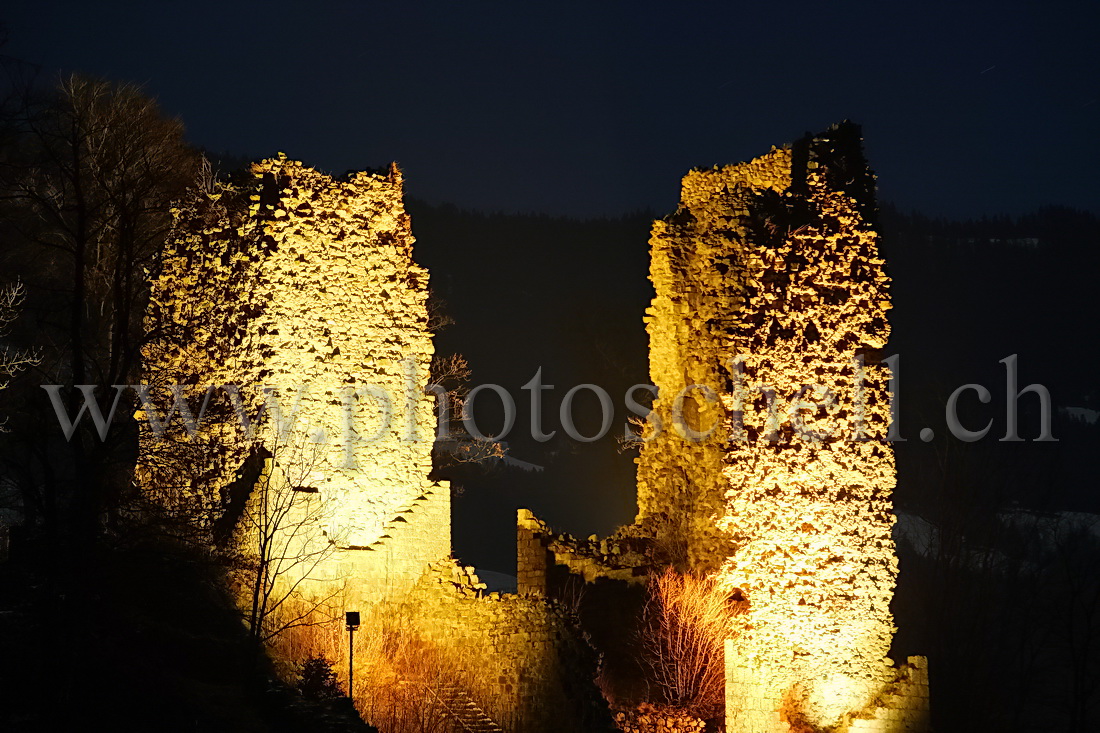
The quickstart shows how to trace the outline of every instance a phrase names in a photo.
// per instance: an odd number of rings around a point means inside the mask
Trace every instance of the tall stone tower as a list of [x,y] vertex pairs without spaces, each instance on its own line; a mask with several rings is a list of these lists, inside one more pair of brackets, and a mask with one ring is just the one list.
[[888,336],[888,285],[873,224],[875,183],[863,157],[859,127],[844,123],[743,164],[691,172],[684,178],[679,210],[653,227],[651,274],[657,295],[646,319],[651,341],[651,377],[661,391],[654,407],[659,433],[644,445],[638,462],[639,524],[649,525],[685,569],[718,574],[727,588],[749,606],[727,644],[727,730],[733,733],[836,730],[920,730],[927,710],[927,686],[920,657],[898,671],[887,658],[894,630],[890,607],[897,571],[892,532],[893,451],[886,439],[890,422],[889,369],[879,356]]
[[426,305],[428,273],[412,259],[413,239],[399,171],[361,172],[340,181],[282,156],[254,164],[248,176],[232,183],[209,182],[179,205],[160,276],[154,279],[146,322],[151,339],[144,353],[147,384],[162,417],[174,384],[196,413],[206,388],[214,388],[199,430],[189,431],[179,416],[160,433],[143,413],[140,478],[148,494],[170,512],[224,542],[253,592],[266,569],[273,577],[257,592],[236,594],[246,608],[269,590],[276,599],[273,626],[310,617],[284,649],[286,654],[326,653],[330,659],[347,659],[351,642],[343,628],[344,611],[362,612],[352,696],[365,717],[430,720],[442,729],[499,730],[490,716],[525,731],[589,730],[587,720],[607,718],[591,680],[596,662],[565,611],[541,597],[489,593],[471,566],[459,566],[451,556],[449,485],[429,480],[439,392],[427,388],[433,349]]
[[[317,532],[298,532],[298,555],[324,559],[300,564],[311,579],[328,586],[342,579],[350,581],[352,594],[374,597],[388,589],[408,589],[430,563],[450,556],[449,488],[428,480],[435,432],[435,399],[425,392],[433,349],[426,308],[428,272],[412,260],[413,237],[403,203],[402,177],[395,166],[385,173],[361,172],[341,181],[281,156],[254,164],[247,178],[232,184],[212,182],[179,206],[160,275],[153,283],[146,325],[153,337],[145,351],[146,380],[159,403],[173,385],[184,385],[192,406],[202,401],[202,391],[214,387],[200,430],[188,436],[179,419],[169,427],[167,441],[142,421],[143,481],[163,504],[228,531],[259,474],[254,457],[263,455],[288,489],[299,493]],[[302,517],[287,517],[287,524],[302,524]]]

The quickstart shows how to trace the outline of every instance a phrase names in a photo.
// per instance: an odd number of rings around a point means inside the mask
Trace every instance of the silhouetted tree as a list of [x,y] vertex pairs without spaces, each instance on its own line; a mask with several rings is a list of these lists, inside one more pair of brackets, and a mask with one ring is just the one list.
[[[182,124],[163,115],[155,102],[134,86],[72,76],[45,93],[31,85],[10,94],[4,121],[6,144],[0,166],[6,264],[24,275],[38,326],[35,338],[42,347],[42,365],[24,387],[33,393],[38,383],[60,384],[70,417],[81,409],[85,397],[76,385],[95,384],[109,404],[114,395],[111,384],[128,384],[138,372],[148,280],[158,269],[161,249],[170,225],[172,203],[194,178],[200,157],[184,143]],[[65,449],[70,464],[66,482],[56,469],[61,453],[55,443],[61,436],[44,393],[27,394],[27,409],[40,413],[21,428],[23,446],[36,441],[40,446],[16,452],[15,460],[37,459],[39,466],[21,472],[33,485],[24,487],[24,493],[41,492],[46,496],[26,497],[26,503],[61,504],[50,507],[45,516],[55,518],[60,507],[66,510],[73,534],[85,542],[95,536],[103,513],[114,514],[118,493],[126,487],[135,444],[131,404],[123,402],[115,413],[105,441],[85,417]],[[42,492],[44,482],[68,484],[51,488]],[[53,439],[49,448],[42,447],[43,438]]]
[[301,666],[299,677],[298,689],[302,695],[310,699],[319,700],[335,699],[344,696],[331,662],[322,656],[314,656],[307,659]]
[[[0,380],[0,390],[6,389],[11,378],[28,367],[39,363],[36,355],[32,352],[5,344],[0,344]],[[18,282],[0,288],[0,340],[8,335],[11,325],[18,316],[26,291],[22,283]],[[0,418],[0,430],[3,430],[4,419]]]

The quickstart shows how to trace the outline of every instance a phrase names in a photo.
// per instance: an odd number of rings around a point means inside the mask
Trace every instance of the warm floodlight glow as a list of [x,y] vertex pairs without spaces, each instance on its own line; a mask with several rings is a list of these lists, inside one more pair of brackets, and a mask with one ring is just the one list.
[[651,339],[651,374],[662,393],[654,408],[667,425],[674,407],[668,398],[691,384],[722,385],[719,406],[698,400],[693,411],[700,425],[723,419],[723,429],[694,445],[669,434],[645,444],[639,462],[639,521],[657,526],[657,535],[682,548],[681,563],[694,570],[717,573],[725,587],[745,594],[749,610],[737,618],[727,649],[727,732],[752,733],[830,729],[860,716],[867,723],[882,693],[899,678],[886,659],[894,629],[889,607],[896,578],[891,498],[896,476],[891,445],[885,441],[889,424],[888,368],[877,354],[887,340],[888,282],[872,225],[874,181],[863,160],[858,127],[846,124],[744,164],[692,172],[684,178],[679,211],[653,226],[651,276],[657,295],[646,319]]

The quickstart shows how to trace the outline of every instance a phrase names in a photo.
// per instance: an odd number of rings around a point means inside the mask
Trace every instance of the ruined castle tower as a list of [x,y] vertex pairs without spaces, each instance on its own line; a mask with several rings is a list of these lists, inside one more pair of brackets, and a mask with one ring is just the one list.
[[425,393],[433,347],[427,325],[427,272],[412,260],[412,237],[398,169],[383,174],[362,172],[340,181],[282,156],[253,165],[247,180],[231,184],[212,182],[179,206],[160,277],[153,282],[147,325],[153,338],[145,351],[146,382],[161,405],[172,385],[185,385],[193,412],[208,388],[214,388],[198,433],[187,437],[178,418],[165,441],[142,422],[143,480],[164,504],[228,532],[257,478],[256,456],[266,457],[290,489],[314,495],[311,518],[320,526],[310,541],[332,547],[319,567],[309,567],[311,577],[332,583],[341,577],[355,580],[356,592],[372,597],[385,590],[411,586],[427,564],[450,555],[449,489],[428,479],[435,428],[434,397]]
[[[270,586],[293,620],[303,608],[321,619],[297,650],[328,649],[330,659],[348,658],[342,613],[361,611],[363,626],[357,635],[355,704],[372,721],[395,705],[411,715],[435,717],[440,729],[499,730],[493,719],[532,733],[588,729],[586,721],[608,717],[592,681],[596,661],[564,611],[540,597],[486,592],[473,567],[459,566],[451,556],[450,487],[429,480],[438,393],[427,389],[433,350],[426,306],[428,273],[411,258],[413,241],[399,171],[357,173],[340,181],[282,156],[255,164],[243,181],[209,181],[178,206],[161,273],[152,283],[144,366],[152,410],[143,405],[139,480],[154,503],[227,548],[227,557],[243,556],[245,583],[261,567],[274,568]],[[195,421],[206,392],[211,396],[195,431],[178,415],[161,431],[148,418],[164,419],[175,386]],[[264,536],[277,549],[262,562],[256,547]],[[242,611],[255,597],[234,578]]]
[[651,377],[660,390],[650,428],[662,430],[644,445],[638,462],[639,525],[649,525],[681,568],[717,574],[732,592],[749,606],[727,644],[727,730],[731,733],[767,733],[791,730],[920,730],[927,710],[927,689],[920,658],[898,672],[887,659],[894,629],[890,608],[897,570],[892,534],[893,451],[886,439],[890,423],[889,368],[879,359],[888,336],[888,285],[874,227],[874,179],[863,158],[859,127],[846,123],[743,164],[691,172],[684,178],[679,210],[653,227],[651,274],[657,295],[646,319],[651,341]]

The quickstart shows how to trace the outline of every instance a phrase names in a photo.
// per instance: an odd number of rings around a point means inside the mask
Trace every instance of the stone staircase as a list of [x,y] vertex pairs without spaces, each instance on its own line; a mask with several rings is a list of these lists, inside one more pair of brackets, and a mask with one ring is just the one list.
[[503,729],[486,714],[473,700],[463,687],[450,683],[440,683],[434,686],[424,684],[429,696],[438,703],[458,731],[474,733],[503,733]]
[[426,489],[422,494],[398,510],[392,518],[383,524],[383,531],[380,537],[368,547],[361,549],[379,549],[396,536],[408,533],[410,524],[430,512],[438,498],[437,493],[440,489]]

